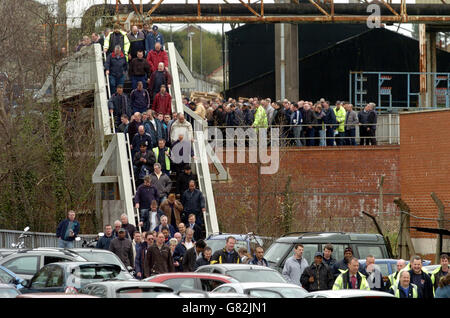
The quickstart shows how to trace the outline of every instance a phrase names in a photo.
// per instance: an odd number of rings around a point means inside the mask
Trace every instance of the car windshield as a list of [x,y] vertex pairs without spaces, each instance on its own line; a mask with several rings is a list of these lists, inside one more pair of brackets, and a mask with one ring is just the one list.
[[[207,245],[208,246],[212,249],[213,253],[216,251],[224,248],[226,244],[226,239],[213,239],[211,240],[207,240],[205,241]],[[247,241],[240,240],[236,240],[235,246],[235,250],[237,250],[242,247],[246,248],[247,249],[248,248]]]
[[236,279],[240,282],[270,282],[285,283],[285,281],[281,274],[276,271],[270,270],[264,270],[253,269],[249,270],[236,270],[226,271],[226,275],[230,276]]
[[292,244],[282,243],[273,243],[266,252],[264,256],[268,262],[269,262],[277,264],[286,254],[292,247]]
[[123,267],[123,265],[120,260],[116,255],[112,253],[108,253],[91,251],[80,251],[82,252],[77,251],[77,255],[78,254],[87,260],[87,261],[92,262],[111,264],[120,265],[118,266]]
[[162,287],[150,288],[140,288],[132,287],[130,288],[123,288],[119,290],[116,291],[116,294],[117,298],[155,298],[159,295],[165,293],[171,293],[172,291],[171,289]]
[[12,288],[0,288],[0,298],[16,298],[17,295],[19,295],[19,292],[16,290]]

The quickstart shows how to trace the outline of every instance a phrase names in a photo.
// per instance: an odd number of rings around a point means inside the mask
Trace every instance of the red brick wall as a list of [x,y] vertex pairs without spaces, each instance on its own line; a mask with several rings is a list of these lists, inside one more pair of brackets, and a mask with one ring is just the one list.
[[[411,213],[419,217],[438,218],[438,209],[430,194],[434,191],[446,207],[445,219],[450,219],[450,140],[447,133],[450,121],[450,110],[439,110],[401,114],[400,119],[400,168],[402,199],[411,207]],[[411,226],[428,227],[436,228],[438,222],[411,218]],[[419,232],[412,229],[410,234],[414,238],[436,238],[436,235]],[[448,229],[450,224],[446,223]]]
[[[265,175],[261,177],[262,206],[260,213],[260,233],[273,234],[280,226],[279,213],[284,199],[281,194],[284,190],[288,174],[292,176],[291,186],[292,196],[295,201],[295,225],[291,230],[328,231],[341,231],[375,232],[372,221],[365,216],[360,216],[361,211],[373,213],[378,210],[378,186],[379,177],[384,174],[384,210],[393,214],[381,216],[380,220],[398,220],[397,208],[392,200],[400,195],[399,166],[399,146],[379,146],[377,147],[335,147],[289,148],[280,150],[280,168],[276,175]],[[232,180],[228,182],[213,184],[219,223],[223,231],[242,233],[248,231],[256,231],[257,189],[257,164],[223,164],[229,170]]]

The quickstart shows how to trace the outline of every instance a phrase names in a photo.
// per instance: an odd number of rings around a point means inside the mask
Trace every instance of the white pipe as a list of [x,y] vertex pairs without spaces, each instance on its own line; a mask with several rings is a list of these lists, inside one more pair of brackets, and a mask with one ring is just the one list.
[[280,84],[280,98],[281,100],[285,99],[285,48],[285,31],[284,24],[280,24],[280,34],[281,32],[280,39],[280,48],[281,46],[280,55],[281,55],[280,60],[280,77],[281,75]]

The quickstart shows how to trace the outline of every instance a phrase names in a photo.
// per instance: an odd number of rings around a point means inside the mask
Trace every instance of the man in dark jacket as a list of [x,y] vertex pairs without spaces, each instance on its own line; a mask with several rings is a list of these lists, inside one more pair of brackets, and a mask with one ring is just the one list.
[[314,126],[316,123],[316,119],[314,115],[314,111],[313,111],[308,103],[305,103],[304,106],[303,128],[305,132],[306,146],[314,146]]
[[116,127],[118,127],[121,123],[121,116],[125,114],[130,118],[132,114],[132,112],[127,95],[123,91],[123,85],[118,85],[116,89],[116,93],[112,95],[108,102],[108,107],[110,111],[113,115]]
[[56,235],[58,239],[58,248],[73,248],[74,241],[80,230],[80,226],[79,222],[75,218],[75,211],[72,210],[67,213],[67,218],[59,223],[56,231]]
[[187,250],[184,257],[182,261],[182,266],[183,272],[194,272],[195,270],[196,261],[204,251],[206,244],[204,240],[200,240],[195,243],[195,246]]
[[182,216],[182,220],[185,221],[186,215],[195,214],[196,218],[196,223],[201,226],[204,223],[203,218],[203,214],[206,210],[205,199],[203,195],[200,190],[196,189],[195,181],[191,180],[189,183],[189,188],[183,194],[181,198],[181,202],[184,208],[183,214],[184,218]]
[[152,100],[154,99],[157,93],[159,93],[162,85],[166,85],[165,86],[167,90],[170,86],[172,82],[172,78],[170,74],[164,67],[164,62],[163,64],[162,62],[158,64],[158,67],[156,71],[152,73],[148,81],[148,89],[150,93]]
[[[349,261],[353,258],[353,251],[351,247],[347,247],[344,251],[344,257],[345,258],[340,261],[335,263],[333,267],[333,274],[334,278],[337,278],[340,274],[348,269],[348,265]],[[358,271],[361,272],[363,271],[363,267],[360,263]]]
[[138,82],[142,82],[145,90],[147,87],[147,80],[151,74],[150,67],[146,59],[144,59],[144,51],[138,51],[136,57],[131,60],[129,68],[129,75],[132,82],[132,90],[136,89]]
[[236,241],[235,237],[229,236],[226,240],[226,244],[224,248],[215,252],[211,259],[211,264],[215,264],[234,263],[240,264],[242,262],[238,253],[234,248]]
[[195,242],[193,238],[194,231],[192,229],[188,228],[186,230],[186,235],[182,240],[181,242],[176,245],[173,255],[174,261],[179,263],[180,264],[179,269],[179,271],[184,271],[182,266],[184,258],[186,251],[194,247],[195,246]]
[[360,126],[360,145],[376,145],[376,138],[375,138],[377,118],[376,112],[374,110],[375,103],[368,103],[363,110],[358,113],[358,118]]
[[323,263],[327,265],[332,272],[333,274],[333,267],[336,262],[336,259],[332,256],[333,250],[333,245],[331,244],[327,244],[324,246],[323,255]]
[[153,171],[153,166],[156,160],[153,152],[147,148],[148,141],[143,141],[140,147],[140,151],[134,154],[133,161],[135,177],[136,185],[139,187],[144,181],[145,176],[150,175]]
[[183,171],[178,174],[176,182],[176,194],[181,196],[189,187],[189,182],[192,180],[196,182],[197,182],[198,179],[196,175],[192,173],[191,165],[187,164],[186,164]]
[[135,208],[139,210],[140,216],[140,221],[143,222],[144,231],[148,231],[150,228],[149,212],[151,207],[152,201],[159,202],[159,194],[156,188],[151,183],[151,179],[149,175],[144,177],[144,183],[137,188],[134,200],[135,202]]
[[429,275],[422,270],[422,260],[420,256],[416,255],[411,258],[411,270],[409,270],[411,283],[417,286],[418,290],[418,298],[430,299],[434,298],[433,291],[433,286],[432,281]]
[[133,90],[130,94],[130,102],[133,112],[138,112],[143,113],[147,111],[150,107],[150,97],[148,91],[144,89],[143,84],[144,83],[140,81],[138,82],[137,83],[137,88]]
[[136,227],[132,224],[129,223],[128,217],[125,213],[120,216],[120,220],[123,228],[127,231],[128,235],[127,235],[130,239],[133,238],[134,238],[134,234],[136,231]]
[[209,265],[210,265],[211,258],[212,254],[212,249],[208,246],[207,245],[202,253],[201,257],[198,258],[195,263],[194,270],[194,271],[198,269],[200,266]]
[[264,250],[262,247],[258,246],[255,250],[255,254],[252,260],[249,262],[250,264],[262,266],[269,267],[267,260],[264,257]]
[[118,85],[123,85],[125,80],[125,76],[127,72],[128,68],[128,64],[124,54],[123,53],[120,46],[116,46],[114,52],[108,56],[105,65],[106,75],[109,76],[110,88],[111,96],[115,92]]
[[164,245],[165,239],[164,233],[158,233],[156,243],[148,248],[144,263],[144,271],[145,277],[149,277],[153,275],[171,272],[175,272],[174,263],[170,248],[165,244]]
[[138,27],[137,26],[133,26],[131,32],[128,33],[127,36],[130,43],[129,56],[129,60],[131,61],[136,58],[139,51],[143,53],[145,52],[145,36],[143,32],[139,31]]
[[188,221],[186,224],[186,228],[189,228],[193,230],[194,232],[194,239],[195,241],[206,238],[203,232],[201,227],[196,223],[196,217],[194,213],[188,215]]
[[326,145],[329,146],[334,146],[334,136],[335,128],[337,124],[335,113],[330,107],[328,101],[324,101],[326,102],[323,102],[323,111],[325,114],[324,118],[323,116],[323,121],[325,125],[326,131]]
[[[151,149],[152,142],[152,138],[149,134],[145,132],[145,128],[142,124],[138,129],[138,133],[133,136],[131,144],[132,146],[132,156],[134,160],[134,158],[136,153],[140,151],[140,146],[144,144],[146,145],[147,150],[152,152]],[[151,165],[151,171],[153,171],[153,167]],[[156,158],[154,162],[153,160],[153,165],[155,161],[156,163]]]
[[113,230],[111,224],[110,226],[109,224],[105,226],[105,232],[103,236],[97,241],[96,248],[101,249],[109,250],[110,243],[114,238],[113,234],[112,233]]
[[328,266],[322,262],[323,256],[321,252],[316,252],[314,258],[314,263],[310,266],[305,269],[302,274],[300,280],[303,288],[310,292],[315,291],[324,290],[328,290],[333,287],[334,279],[332,274]]
[[110,244],[110,251],[116,254],[126,267],[130,266],[134,268],[133,248],[131,240],[127,239],[126,236],[127,231],[122,227],[118,232],[118,237],[113,239]]
[[139,253],[136,254],[135,263],[135,268],[136,276],[139,280],[144,278],[144,263],[145,257],[147,253],[148,247],[152,246],[154,243],[153,233],[149,232],[148,231],[145,235],[144,241],[141,243]]

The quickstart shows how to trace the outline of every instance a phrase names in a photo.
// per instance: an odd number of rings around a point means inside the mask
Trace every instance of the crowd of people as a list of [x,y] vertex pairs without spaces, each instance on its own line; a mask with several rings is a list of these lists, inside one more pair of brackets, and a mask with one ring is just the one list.
[[[168,201],[161,210],[153,200],[150,214],[151,226],[142,232],[128,222],[128,217],[124,214],[114,222],[114,228],[110,225],[106,225],[104,235],[97,242],[97,248],[109,250],[116,254],[125,265],[134,268],[136,279],[142,279],[153,275],[172,272],[192,272],[202,265],[231,263],[260,265],[268,267],[269,263],[264,257],[264,248],[258,245],[250,255],[245,247],[235,250],[236,238],[232,236],[227,237],[224,248],[214,251],[208,246],[196,221],[196,214],[189,214],[187,222],[181,221],[174,210],[182,208],[180,204]],[[372,255],[368,255],[364,265],[355,257],[351,247],[345,248],[343,259],[337,260],[333,255],[333,244],[326,244],[322,251],[316,251],[312,265],[303,256],[304,246],[296,243],[293,255],[286,260],[281,274],[287,282],[300,286],[310,292],[314,291],[350,289],[383,291],[388,292],[399,298],[450,298],[449,256],[444,253],[440,255],[440,264],[430,273],[423,268],[423,259],[417,255],[412,256],[409,263],[402,259],[397,260],[396,271],[385,278]],[[75,211],[69,211],[67,219],[63,220],[58,227],[57,233],[61,247],[71,247],[79,229],[79,223],[75,219]]]

